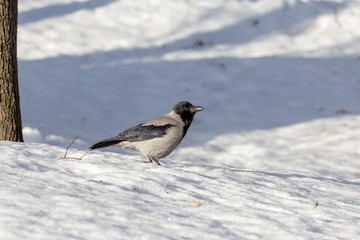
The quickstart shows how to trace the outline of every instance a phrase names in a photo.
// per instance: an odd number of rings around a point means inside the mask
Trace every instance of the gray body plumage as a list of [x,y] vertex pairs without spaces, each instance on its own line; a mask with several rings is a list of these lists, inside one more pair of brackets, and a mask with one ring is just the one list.
[[188,102],[184,101],[176,104],[170,113],[155,118],[147,122],[128,129],[114,137],[97,142],[90,147],[90,150],[116,145],[126,148],[131,148],[139,150],[142,154],[148,158],[148,162],[154,161],[160,166],[159,160],[169,155],[181,142],[191,124],[194,116],[197,111],[202,111],[203,107],[195,106]]

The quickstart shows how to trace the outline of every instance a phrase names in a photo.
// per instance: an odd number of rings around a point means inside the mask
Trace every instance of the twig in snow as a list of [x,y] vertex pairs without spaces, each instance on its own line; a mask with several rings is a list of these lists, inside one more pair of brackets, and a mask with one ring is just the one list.
[[70,159],[78,160],[82,160],[82,158],[86,156],[91,150],[88,150],[84,155],[79,158],[73,157],[67,157],[67,154],[68,150],[79,136],[78,136],[74,137],[74,138],[70,144],[66,149],[64,156],[60,158],[61,160]]

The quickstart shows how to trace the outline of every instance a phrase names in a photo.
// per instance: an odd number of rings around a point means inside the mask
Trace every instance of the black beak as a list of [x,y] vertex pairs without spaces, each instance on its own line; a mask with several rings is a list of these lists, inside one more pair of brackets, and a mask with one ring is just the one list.
[[199,111],[203,111],[205,109],[203,107],[199,106],[191,106],[190,111],[193,113],[195,113]]

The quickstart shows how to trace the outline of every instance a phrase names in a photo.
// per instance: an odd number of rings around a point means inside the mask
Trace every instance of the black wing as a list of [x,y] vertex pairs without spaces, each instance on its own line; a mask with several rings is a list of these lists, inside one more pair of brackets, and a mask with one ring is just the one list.
[[143,126],[141,123],[140,125],[130,128],[112,138],[102,140],[93,144],[90,148],[91,150],[99,148],[102,148],[110,146],[115,145],[123,141],[127,141],[131,142],[142,141],[151,139],[161,137],[166,134],[166,130],[170,128],[176,126],[171,124],[161,125],[163,126],[147,125]]
[[115,137],[113,138],[132,142],[148,140],[151,139],[161,137],[166,134],[167,129],[176,126],[172,124],[160,125],[162,126],[148,125],[144,125],[140,124],[140,125],[130,128],[121,133]]

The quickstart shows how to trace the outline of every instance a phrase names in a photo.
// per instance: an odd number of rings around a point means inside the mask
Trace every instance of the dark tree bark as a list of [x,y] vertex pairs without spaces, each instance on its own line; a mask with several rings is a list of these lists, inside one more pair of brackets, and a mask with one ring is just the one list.
[[17,55],[17,32],[18,0],[0,0],[0,140],[23,142],[21,118],[19,93],[18,80]]

